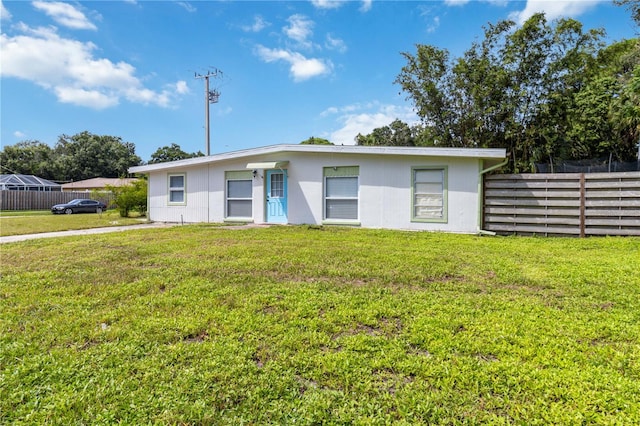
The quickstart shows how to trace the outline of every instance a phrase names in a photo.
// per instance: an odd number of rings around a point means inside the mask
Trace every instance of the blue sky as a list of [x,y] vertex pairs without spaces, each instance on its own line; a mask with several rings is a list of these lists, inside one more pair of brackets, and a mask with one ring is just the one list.
[[520,22],[536,11],[545,11],[548,18],[573,17],[583,22],[586,28],[603,27],[610,41],[634,37],[637,31],[627,11],[606,1],[508,1],[504,0],[392,1],[91,1],[80,2],[4,1],[1,10],[1,146],[25,140],[38,140],[54,146],[61,134],[72,135],[85,130],[96,134],[117,136],[136,145],[136,153],[146,162],[157,148],[177,142],[187,152],[205,151],[204,81],[194,76],[219,69],[217,77],[210,77],[210,89],[220,91],[219,103],[210,105],[211,154],[273,144],[298,143],[312,136],[325,138],[337,144],[353,144],[357,133],[365,134],[398,118],[409,123],[417,119],[406,97],[393,82],[405,62],[399,52],[415,53],[415,44],[429,44],[449,49],[453,56],[460,56],[482,32],[482,25],[507,18]]

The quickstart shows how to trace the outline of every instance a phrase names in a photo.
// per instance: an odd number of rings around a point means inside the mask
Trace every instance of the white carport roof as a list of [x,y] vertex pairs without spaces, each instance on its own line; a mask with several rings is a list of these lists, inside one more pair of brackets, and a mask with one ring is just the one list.
[[353,145],[348,146],[322,145],[312,145],[299,144],[295,145],[275,145],[236,151],[163,163],[158,163],[128,168],[130,173],[144,173],[188,167],[224,161],[277,153],[321,153],[344,154],[408,156],[450,157],[459,158],[472,158],[502,161],[506,156],[506,150],[501,148],[496,149],[476,148],[402,147],[357,146]]

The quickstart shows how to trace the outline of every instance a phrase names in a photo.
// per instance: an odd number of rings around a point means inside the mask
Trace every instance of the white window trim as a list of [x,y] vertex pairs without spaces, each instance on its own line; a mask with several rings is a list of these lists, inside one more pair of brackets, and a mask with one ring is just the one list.
[[[360,187],[359,166],[358,169],[358,174],[352,174],[336,176],[323,176],[323,213],[322,211],[323,218],[322,223],[329,225],[335,224],[336,225],[343,225],[360,226],[360,214],[361,210],[360,205]],[[357,193],[355,197],[327,197],[326,193],[327,189],[327,179],[334,178],[346,178],[344,177],[357,178]],[[355,219],[326,218],[327,211],[327,200],[356,200],[357,218]]]
[[[432,223],[448,223],[448,166],[415,166],[411,168],[411,214],[411,222]],[[443,180],[442,183],[443,190],[442,195],[442,218],[420,218],[415,216],[415,207],[416,209],[415,200],[416,195],[415,192],[416,187],[415,176],[417,171],[424,171],[422,170],[437,171],[442,171]]]
[[[187,181],[186,173],[172,173],[167,175],[167,185],[168,189],[167,194],[167,199],[168,205],[173,206],[181,206],[186,205],[187,201],[187,193],[186,189],[187,185],[186,179]],[[183,178],[183,187],[171,187],[171,177],[182,176]],[[183,191],[183,201],[179,202],[171,202],[171,192]]]
[[225,221],[239,221],[244,222],[253,221],[253,216],[229,216],[229,208],[228,201],[251,201],[251,209],[253,212],[253,194],[247,198],[233,197],[229,197],[229,181],[250,181],[253,187],[253,177],[230,177],[226,176],[225,179]]

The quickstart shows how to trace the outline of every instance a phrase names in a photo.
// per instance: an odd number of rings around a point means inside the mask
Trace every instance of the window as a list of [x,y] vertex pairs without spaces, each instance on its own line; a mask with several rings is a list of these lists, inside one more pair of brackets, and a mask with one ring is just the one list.
[[186,200],[185,193],[185,188],[186,174],[175,174],[168,176],[169,182],[169,204],[185,204]]
[[269,196],[273,198],[284,198],[284,173],[270,173],[270,192]]
[[412,178],[413,204],[412,219],[416,221],[423,221],[446,222],[447,218],[447,182],[446,178],[447,172],[446,166],[441,168],[416,168],[412,169]]
[[226,218],[252,218],[252,171],[230,171],[225,173],[226,181]]
[[324,169],[324,177],[325,181],[324,190],[324,220],[352,221],[358,220],[358,214],[359,166],[350,166],[348,167],[328,167]]

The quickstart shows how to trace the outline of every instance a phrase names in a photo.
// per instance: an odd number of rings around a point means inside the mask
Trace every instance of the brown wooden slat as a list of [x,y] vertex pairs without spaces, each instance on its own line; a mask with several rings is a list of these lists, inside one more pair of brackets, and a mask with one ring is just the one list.
[[586,216],[589,217],[597,216],[604,217],[608,216],[615,217],[640,217],[640,209],[617,209],[603,208],[601,209],[591,208],[586,210]]
[[484,217],[485,229],[500,233],[510,233],[552,235],[580,235],[580,229],[584,230],[582,235],[640,235],[640,172],[626,172],[622,173],[598,173],[495,175],[486,178],[484,197]]
[[560,209],[538,208],[492,207],[486,207],[484,212],[488,215],[530,215],[553,216],[579,216],[580,212],[577,208]]
[[485,194],[487,198],[497,197],[510,198],[518,197],[525,198],[577,198],[580,194],[578,190],[574,191],[563,191],[525,190],[507,190],[487,189]]
[[587,196],[592,199],[595,198],[635,198],[640,199],[640,188],[636,191],[626,190],[617,190],[587,190]]
[[506,181],[500,181],[494,180],[492,181],[487,181],[486,189],[519,189],[523,188],[532,189],[574,189],[579,190],[579,181],[521,181],[519,182],[514,180]]
[[549,200],[530,198],[512,199],[495,198],[485,200],[485,205],[490,206],[527,206],[570,207],[579,207],[580,203],[579,199],[565,200],[567,199]]
[[486,228],[488,230],[498,232],[518,233],[519,232],[525,233],[548,234],[565,234],[578,235],[580,230],[576,227],[556,227],[534,226],[520,226],[496,224]]
[[539,224],[546,225],[544,224],[563,225],[580,225],[579,218],[548,217],[527,216],[487,216],[487,222],[492,224],[496,223],[513,224]]
[[607,218],[600,218],[596,219],[590,218],[586,218],[586,226],[598,226],[621,227],[637,227],[640,232],[640,219],[629,219]]

